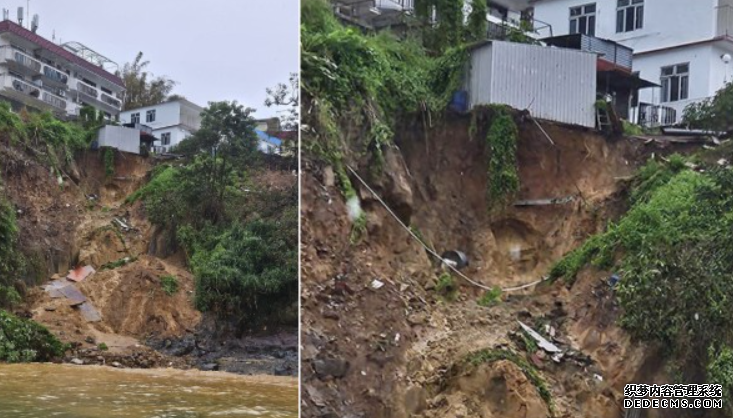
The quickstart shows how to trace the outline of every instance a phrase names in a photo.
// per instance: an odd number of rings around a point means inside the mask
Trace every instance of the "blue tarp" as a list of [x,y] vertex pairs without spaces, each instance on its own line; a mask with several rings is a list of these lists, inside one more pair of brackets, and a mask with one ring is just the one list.
[[254,130],[261,141],[265,141],[271,144],[278,146],[280,146],[282,142],[281,140],[275,137],[271,136],[264,132],[260,130]]

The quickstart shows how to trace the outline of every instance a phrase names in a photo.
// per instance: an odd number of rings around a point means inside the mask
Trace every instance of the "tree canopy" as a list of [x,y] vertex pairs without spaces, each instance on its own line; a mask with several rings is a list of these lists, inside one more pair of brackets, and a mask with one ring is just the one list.
[[169,78],[162,76],[155,76],[146,70],[150,63],[149,61],[143,59],[143,53],[139,52],[132,63],[125,64],[120,75],[125,85],[126,90],[126,94],[123,106],[123,110],[127,110],[147,106],[158,104],[166,101],[168,97],[177,83]]

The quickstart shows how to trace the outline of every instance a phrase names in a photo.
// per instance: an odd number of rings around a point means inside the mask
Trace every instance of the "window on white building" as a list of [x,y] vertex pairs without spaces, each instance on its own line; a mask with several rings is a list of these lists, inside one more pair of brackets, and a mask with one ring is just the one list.
[[170,145],[171,139],[171,133],[167,132],[169,133],[162,133],[161,136],[161,144],[164,146]]
[[130,123],[135,124],[139,124],[140,122],[140,113],[133,113],[132,115],[131,113],[131,118]]
[[689,63],[670,66],[662,67],[661,72],[662,100],[664,102],[673,102],[687,99],[689,96]]
[[154,122],[156,118],[156,110],[154,109],[150,110],[149,109],[146,113],[146,122]]
[[570,8],[570,34],[583,34],[591,36],[595,36],[596,16],[596,3],[580,6]]
[[644,0],[617,0],[617,26],[616,31],[617,33],[634,31],[643,27],[644,5]]

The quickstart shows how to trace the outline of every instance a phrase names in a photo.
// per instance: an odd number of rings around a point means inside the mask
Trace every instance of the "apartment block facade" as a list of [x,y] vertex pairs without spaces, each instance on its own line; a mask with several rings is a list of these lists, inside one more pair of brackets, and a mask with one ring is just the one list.
[[0,98],[10,102],[16,109],[24,107],[51,111],[61,118],[72,118],[78,115],[81,108],[85,105],[91,106],[104,113],[108,119],[116,119],[121,110],[125,91],[123,80],[104,66],[101,61],[93,62],[90,58],[103,57],[78,43],[59,45],[12,21],[6,19],[0,22]]
[[[733,0],[697,0],[693,2],[683,0],[537,0],[533,4],[535,18],[550,25],[553,34],[544,32],[545,36],[572,34],[584,34],[617,42],[634,50],[633,69],[640,77],[657,83],[660,87],[641,90],[637,96],[632,98],[631,108],[636,112],[630,118],[639,121],[656,118],[663,125],[681,122],[685,106],[712,96],[727,83],[733,80],[731,70],[733,50]],[[661,114],[649,115],[650,111]]]

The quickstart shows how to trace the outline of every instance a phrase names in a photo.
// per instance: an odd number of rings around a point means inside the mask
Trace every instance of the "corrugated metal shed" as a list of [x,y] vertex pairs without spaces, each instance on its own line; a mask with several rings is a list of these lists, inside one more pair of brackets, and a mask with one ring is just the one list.
[[596,73],[596,54],[563,48],[555,48],[507,42],[494,41],[477,47],[472,50],[469,70],[465,86],[468,92],[470,108],[483,104],[503,104],[519,109],[528,109],[534,117],[570,124],[591,127],[595,127]]

